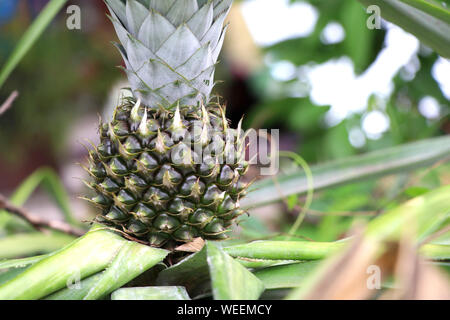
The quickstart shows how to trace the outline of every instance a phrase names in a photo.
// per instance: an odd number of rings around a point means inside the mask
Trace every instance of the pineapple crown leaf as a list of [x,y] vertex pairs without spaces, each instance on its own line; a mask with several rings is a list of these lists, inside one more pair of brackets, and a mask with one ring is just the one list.
[[214,86],[214,71],[220,51],[222,47],[227,27],[223,25],[233,0],[105,0],[110,12],[110,19],[115,29],[121,45],[116,45],[123,58],[130,84],[136,96],[141,99],[144,104],[151,107],[161,104],[166,107],[172,105],[176,102],[194,106],[201,102],[208,103],[211,92]]

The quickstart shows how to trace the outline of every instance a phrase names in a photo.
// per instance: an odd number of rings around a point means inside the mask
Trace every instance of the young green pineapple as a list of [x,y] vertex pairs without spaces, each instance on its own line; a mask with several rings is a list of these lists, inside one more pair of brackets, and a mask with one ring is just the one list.
[[239,126],[237,130],[230,129],[221,106],[210,102],[210,96],[214,83],[214,70],[225,35],[224,21],[233,0],[106,0],[120,44],[116,44],[123,57],[125,68],[134,98],[126,99],[116,109],[112,122],[100,126],[101,143],[90,152],[90,173],[95,179],[88,185],[98,194],[90,200],[102,209],[96,220],[152,245],[169,247],[201,237],[205,239],[225,239],[234,220],[244,212],[239,207],[239,200],[245,193],[246,186],[239,180],[249,166],[244,159],[244,136]]

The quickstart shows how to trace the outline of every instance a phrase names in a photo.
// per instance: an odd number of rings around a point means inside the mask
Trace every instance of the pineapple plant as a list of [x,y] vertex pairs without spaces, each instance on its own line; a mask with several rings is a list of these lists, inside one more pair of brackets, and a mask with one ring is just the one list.
[[244,136],[240,127],[236,130],[230,129],[223,107],[217,102],[212,102],[211,92],[214,86],[214,70],[225,36],[224,22],[233,0],[106,0],[110,13],[110,17],[120,41],[116,46],[122,55],[133,97],[125,99],[115,110],[112,122],[100,124],[101,143],[90,151],[90,165],[88,171],[93,178],[88,185],[96,194],[89,200],[101,209],[96,221],[156,247],[170,247],[199,237],[213,240],[226,239],[230,226],[244,211],[240,209],[239,200],[245,193],[246,186],[241,180],[249,165],[244,158]]
[[[100,144],[90,149],[88,171],[92,178],[87,184],[96,194],[88,200],[100,209],[95,225],[79,238],[56,232],[47,235],[36,232],[20,235],[16,243],[31,243],[33,247],[51,242],[52,246],[42,251],[29,253],[51,253],[22,259],[0,260],[0,299],[147,299],[197,299],[211,296],[215,299],[250,299],[283,297],[292,299],[337,298],[331,294],[353,279],[357,281],[368,276],[364,260],[371,266],[386,258],[393,259],[391,247],[404,247],[405,227],[420,226],[415,240],[409,240],[419,253],[434,263],[449,260],[450,250],[444,243],[422,241],[438,236],[448,226],[449,186],[432,190],[374,217],[357,236],[329,242],[305,241],[289,241],[293,235],[280,235],[277,240],[263,240],[238,244],[206,242],[190,251],[174,247],[201,237],[206,240],[226,240],[233,221],[245,212],[239,203],[248,188],[241,180],[249,165],[244,158],[244,134],[239,123],[237,130],[229,128],[223,106],[211,96],[214,83],[214,69],[226,30],[222,27],[232,0],[106,0],[120,42],[116,45],[123,57],[133,97],[122,100],[116,109],[112,121],[99,125]],[[325,188],[371,176],[380,176],[435,161],[450,154],[449,137],[441,137],[377,152],[355,156],[332,164],[315,166],[312,171],[320,187]],[[308,176],[298,172],[280,176],[279,182],[261,181],[243,207],[260,206],[283,197],[278,191],[282,187],[286,195],[306,193]],[[15,197],[15,202],[41,181],[46,182],[60,203],[64,201],[64,194],[51,171],[45,170],[32,175]],[[0,209],[20,215],[20,208],[10,205],[0,197]],[[257,231],[249,239],[274,237],[271,231]],[[360,283],[355,284],[357,298],[361,297]],[[3,251],[9,252],[11,241],[5,241]],[[364,297],[374,297],[372,289],[367,288]],[[407,265],[416,265],[418,257],[409,254],[413,260]],[[388,275],[396,275],[397,270],[388,270]]]

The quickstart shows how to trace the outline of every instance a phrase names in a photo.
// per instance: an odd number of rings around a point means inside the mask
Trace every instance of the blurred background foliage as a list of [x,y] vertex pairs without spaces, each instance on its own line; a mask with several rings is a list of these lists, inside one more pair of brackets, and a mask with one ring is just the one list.
[[[450,133],[449,92],[444,90],[441,75],[449,70],[449,62],[392,24],[382,21],[382,29],[370,29],[365,26],[369,15],[361,4],[354,0],[294,0],[247,0],[237,2],[229,17],[231,26],[216,79],[225,80],[217,85],[217,92],[227,104],[227,112],[234,125],[245,115],[245,127],[281,129],[280,149],[298,152],[310,165]],[[12,108],[0,118],[0,191],[8,194],[36,169],[45,166],[54,168],[60,175],[71,196],[72,204],[80,216],[90,211],[75,198],[84,192],[82,183],[72,177],[83,177],[82,171],[75,163],[84,161],[86,154],[81,144],[86,139],[96,140],[96,128],[99,114],[107,114],[117,100],[124,76],[115,66],[122,63],[119,55],[109,41],[116,39],[102,1],[81,0],[69,2],[80,6],[82,14],[82,30],[67,30],[66,25],[67,14],[63,10],[14,72],[0,92],[0,101],[4,101],[11,91],[18,89],[21,95]],[[441,165],[429,170],[392,176],[333,188],[316,195],[308,217],[298,233],[303,237],[326,241],[338,239],[359,220],[367,220],[381,210],[450,181],[449,165]],[[3,0],[0,5],[0,66],[32,20],[48,1],[44,0]],[[287,232],[298,212],[294,208],[300,201],[294,196],[286,199],[285,203],[255,216],[264,219],[263,225],[251,220],[241,226]],[[412,40],[414,48],[403,54],[401,62],[394,66],[385,63],[394,50],[399,50],[403,44],[394,41],[404,40],[406,48]],[[377,78],[369,77],[375,65],[391,72],[393,78],[379,78],[389,88],[380,93]],[[269,32],[267,42],[254,32],[264,24],[269,31],[281,31],[280,36],[272,36],[277,32]],[[297,168],[289,159],[282,159],[282,171],[288,172]],[[353,95],[358,96],[361,90],[367,93],[365,100],[351,107]],[[337,95],[349,104],[322,103]],[[34,203],[37,212],[43,212],[43,199]],[[267,233],[247,230],[250,234],[262,236]],[[343,85],[347,90],[339,92]],[[309,27],[301,27],[309,22]]]

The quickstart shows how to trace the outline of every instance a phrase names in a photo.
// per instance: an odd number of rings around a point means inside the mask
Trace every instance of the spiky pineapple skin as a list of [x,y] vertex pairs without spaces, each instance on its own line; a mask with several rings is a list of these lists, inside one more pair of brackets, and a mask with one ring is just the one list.
[[[174,111],[161,110],[157,111],[130,100],[117,108],[112,122],[100,126],[101,143],[90,151],[90,163],[89,172],[94,180],[88,185],[97,194],[89,200],[101,209],[101,213],[96,217],[96,221],[125,233],[131,237],[157,247],[173,247],[199,237],[213,240],[226,239],[234,220],[245,212],[239,208],[239,199],[246,194],[246,187],[241,178],[246,172],[248,165],[244,158],[244,138],[238,130],[229,129],[221,108],[216,105],[199,110],[195,107],[178,108]],[[183,150],[181,164],[179,150]],[[196,130],[205,134],[195,134]],[[185,134],[180,134],[181,128]]]

